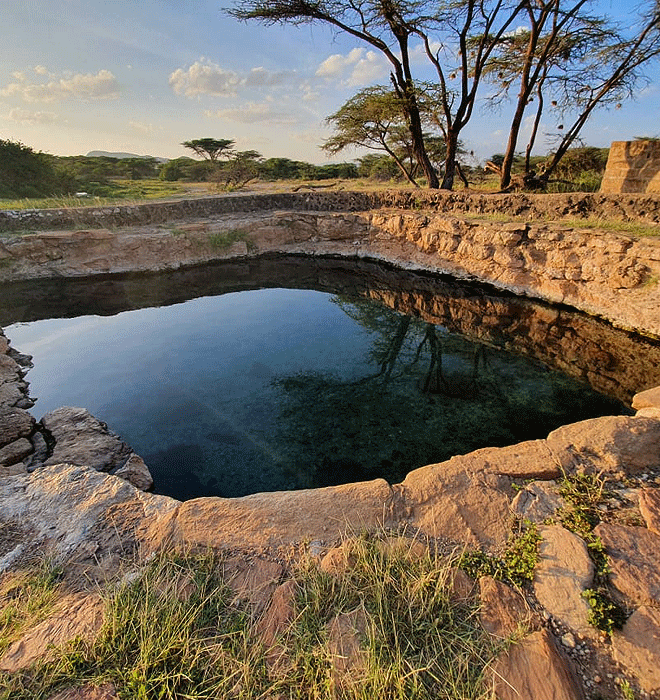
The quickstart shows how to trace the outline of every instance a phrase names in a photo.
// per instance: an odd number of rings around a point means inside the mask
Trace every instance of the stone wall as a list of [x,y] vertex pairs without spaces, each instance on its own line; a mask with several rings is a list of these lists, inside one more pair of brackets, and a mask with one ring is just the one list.
[[80,277],[113,273],[168,270],[230,258],[244,258],[271,253],[337,256],[379,260],[405,268],[415,268],[485,283],[517,294],[565,304],[608,320],[618,326],[660,338],[660,240],[653,237],[636,238],[622,234],[584,230],[558,224],[497,223],[425,210],[378,210],[361,212],[282,211],[226,215],[166,226],[146,226],[114,231],[103,229],[46,232],[0,238],[0,283],[39,278]]
[[660,193],[660,141],[637,140],[637,141],[615,142],[611,144],[606,170],[599,192],[606,194],[629,193]]
[[0,210],[0,232],[36,230],[54,230],[84,228],[110,228],[155,225],[196,218],[253,212],[274,211],[305,211],[350,212],[387,208],[425,210],[477,217],[485,215],[505,216],[547,220],[594,217],[615,220],[660,223],[660,197],[644,195],[613,196],[596,193],[538,194],[480,194],[476,193],[420,190],[414,191],[393,190],[373,192],[332,191],[296,193],[227,195],[179,201],[115,206],[41,210]]

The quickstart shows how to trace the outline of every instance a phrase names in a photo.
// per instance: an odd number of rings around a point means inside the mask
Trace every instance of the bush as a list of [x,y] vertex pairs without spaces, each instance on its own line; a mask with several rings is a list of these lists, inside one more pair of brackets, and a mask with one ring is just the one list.
[[7,140],[0,140],[0,198],[40,197],[63,193],[67,191],[68,178],[56,168],[51,157],[41,152],[36,152],[31,148],[20,143]]

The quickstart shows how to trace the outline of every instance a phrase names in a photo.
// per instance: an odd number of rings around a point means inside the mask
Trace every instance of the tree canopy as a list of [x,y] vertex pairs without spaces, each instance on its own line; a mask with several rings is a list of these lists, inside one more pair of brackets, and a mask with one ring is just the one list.
[[216,139],[208,137],[181,142],[183,146],[190,149],[203,158],[214,163],[221,157],[230,155],[235,142],[229,139]]

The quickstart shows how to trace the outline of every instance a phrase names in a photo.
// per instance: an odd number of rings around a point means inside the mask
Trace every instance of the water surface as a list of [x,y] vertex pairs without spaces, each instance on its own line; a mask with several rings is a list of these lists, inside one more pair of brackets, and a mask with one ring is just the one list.
[[[15,348],[34,355],[35,366],[28,374],[37,417],[61,405],[84,406],[113,429],[143,457],[154,475],[156,491],[184,499],[202,495],[238,496],[256,492],[313,487],[383,477],[396,483],[411,469],[484,446],[497,446],[540,437],[562,424],[588,417],[621,412],[634,378],[624,371],[613,381],[612,365],[628,366],[613,348],[625,354],[636,339],[574,314],[484,290],[370,266],[313,263],[262,261],[261,266],[216,266],[168,276],[121,276],[54,287],[52,282],[9,290],[7,298],[23,299],[23,306],[6,304],[4,316],[35,317],[47,306],[52,316],[78,314],[73,318],[53,318],[15,323],[5,329]],[[655,343],[640,341],[649,360],[644,382],[658,384]],[[605,373],[595,373],[594,347],[611,358]],[[591,329],[591,337],[575,338],[581,323]],[[535,358],[532,351],[539,333],[546,338]],[[136,308],[156,301],[166,306]],[[205,292],[213,295],[181,300]]]

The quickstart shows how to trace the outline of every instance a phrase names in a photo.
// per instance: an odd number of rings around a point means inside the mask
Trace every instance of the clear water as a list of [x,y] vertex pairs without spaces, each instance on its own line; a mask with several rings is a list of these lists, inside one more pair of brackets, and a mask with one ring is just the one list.
[[4,330],[15,348],[33,355],[35,367],[28,374],[37,417],[62,405],[85,406],[141,454],[155,477],[155,491],[184,499],[204,495],[239,496],[256,492],[314,487],[381,477],[400,482],[409,470],[484,446],[502,445],[539,437],[567,421],[621,411],[623,405],[530,358],[465,339],[442,326],[396,312],[380,302],[346,293],[340,295],[306,289],[273,288],[223,293],[159,307],[128,310],[109,316],[84,315],[73,318],[54,318],[10,325]]

